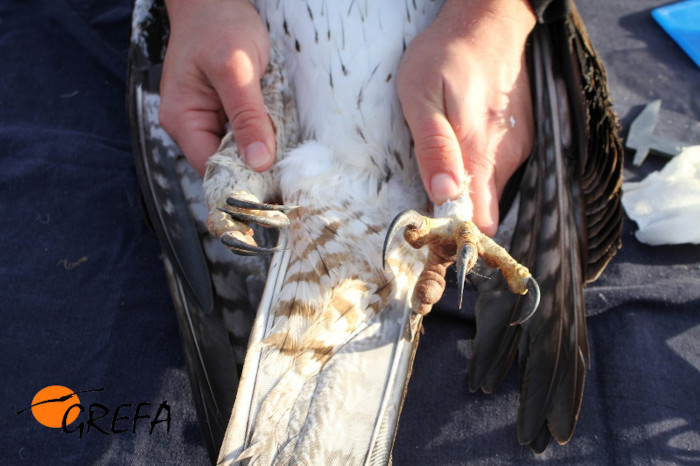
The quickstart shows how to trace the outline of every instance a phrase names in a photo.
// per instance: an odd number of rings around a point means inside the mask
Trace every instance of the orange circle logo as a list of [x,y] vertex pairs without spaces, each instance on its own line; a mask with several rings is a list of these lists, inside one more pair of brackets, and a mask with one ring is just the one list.
[[[31,410],[33,415],[38,422],[48,427],[55,428],[60,428],[63,424],[63,418],[70,407],[81,402],[74,391],[66,387],[58,385],[52,385],[41,389],[34,397],[31,404]],[[80,411],[79,409],[73,409],[68,414],[65,424],[68,425],[76,420]]]

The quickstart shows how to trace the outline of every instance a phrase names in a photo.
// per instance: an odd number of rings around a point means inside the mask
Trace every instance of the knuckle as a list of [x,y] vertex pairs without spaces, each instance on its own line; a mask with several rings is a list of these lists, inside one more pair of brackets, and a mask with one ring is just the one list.
[[460,151],[459,146],[453,138],[443,133],[430,133],[421,137],[415,141],[416,156],[423,161],[437,161],[452,157],[454,153],[459,155]]
[[495,166],[493,158],[482,154],[476,154],[471,156],[467,159],[466,164],[468,168],[471,172],[486,173],[493,173],[495,170]]
[[204,68],[208,70],[219,79],[228,82],[235,87],[247,86],[251,83],[259,80],[269,59],[266,55],[262,54],[255,48],[252,50],[238,45],[228,46],[219,45],[214,48],[214,50],[204,56],[206,60]]
[[472,156],[475,154],[483,155],[484,154],[491,154],[493,151],[492,143],[486,138],[479,137],[477,134],[470,133],[460,138],[459,143],[465,154]]
[[259,110],[256,106],[249,104],[241,104],[236,107],[234,113],[230,118],[230,123],[234,132],[238,135],[244,135],[255,130],[263,125],[265,121],[265,114]]

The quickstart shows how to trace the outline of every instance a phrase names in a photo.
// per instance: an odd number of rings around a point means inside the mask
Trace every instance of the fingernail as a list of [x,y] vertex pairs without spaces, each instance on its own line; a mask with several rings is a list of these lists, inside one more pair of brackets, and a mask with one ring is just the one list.
[[433,176],[430,182],[430,188],[432,195],[432,197],[437,204],[441,204],[458,196],[459,192],[459,189],[457,184],[452,176],[446,173],[440,173]]
[[245,150],[245,160],[248,165],[255,170],[260,169],[270,164],[272,157],[264,143],[260,142],[252,142]]

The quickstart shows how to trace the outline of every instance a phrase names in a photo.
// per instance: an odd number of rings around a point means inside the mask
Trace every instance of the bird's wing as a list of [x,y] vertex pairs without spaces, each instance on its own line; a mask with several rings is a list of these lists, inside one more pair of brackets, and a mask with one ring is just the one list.
[[531,271],[540,285],[542,298],[538,312],[523,327],[508,326],[518,314],[523,300],[506,291],[498,276],[482,284],[476,308],[477,330],[469,375],[469,389],[491,392],[499,385],[517,355],[520,369],[521,396],[517,422],[519,441],[540,453],[546,448],[551,434],[559,443],[565,443],[572,437],[581,404],[588,351],[583,286],[600,274],[620,246],[622,221],[620,194],[622,171],[622,148],[618,136],[619,126],[609,99],[605,73],[575,9],[566,20],[536,27],[531,39],[529,61],[537,135],[535,148],[521,175],[517,223],[513,234],[511,254]]
[[206,219],[207,209],[204,203],[201,178],[186,161],[180,150],[161,128],[158,121],[159,89],[163,57],[169,33],[167,15],[162,1],[138,0],[134,8],[130,48],[127,104],[130,118],[136,169],[141,190],[145,219],[160,241],[168,284],[172,295],[196,408],[207,449],[212,460],[216,458],[231,411],[254,316],[264,285],[267,262],[260,260],[243,262],[207,234]]

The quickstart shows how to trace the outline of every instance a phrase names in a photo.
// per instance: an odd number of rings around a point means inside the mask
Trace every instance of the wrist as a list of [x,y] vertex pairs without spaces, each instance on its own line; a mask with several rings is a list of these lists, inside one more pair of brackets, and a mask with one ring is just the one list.
[[249,0],[164,0],[170,22],[177,21],[181,19],[186,20],[191,19],[192,15],[207,8],[212,7],[216,9],[220,8],[217,4],[223,4],[221,8],[225,11],[231,11],[231,8],[235,8],[254,9]]
[[492,41],[492,44],[498,44],[508,46],[524,46],[527,38],[537,22],[536,16],[528,0],[447,0],[437,19],[446,22],[445,26],[453,33],[471,41]]

